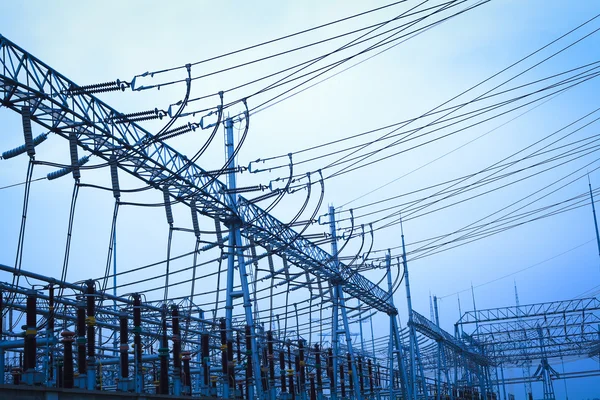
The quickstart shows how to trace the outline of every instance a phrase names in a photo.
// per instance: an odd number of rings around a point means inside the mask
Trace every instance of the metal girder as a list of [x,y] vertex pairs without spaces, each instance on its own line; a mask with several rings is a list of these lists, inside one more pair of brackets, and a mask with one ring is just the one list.
[[515,319],[521,320],[533,317],[540,317],[558,314],[588,311],[600,310],[600,301],[595,298],[584,298],[546,303],[498,308],[465,312],[457,323],[460,325],[491,322]]
[[169,146],[159,141],[155,141],[149,132],[133,122],[112,123],[110,118],[122,114],[90,94],[68,94],[69,90],[79,86],[0,35],[0,98],[1,104],[19,113],[24,104],[30,105],[33,120],[53,132],[66,138],[69,132],[76,132],[78,145],[103,160],[109,161],[111,155],[118,156],[120,168],[154,187],[167,186],[170,195],[188,205],[190,200],[194,199],[199,212],[226,222],[233,214],[240,220],[242,235],[270,248],[304,270],[324,280],[341,280],[344,291],[373,308],[389,314],[397,313],[396,308],[390,303],[388,294],[372,282],[342,264],[335,271],[331,255],[297,233],[243,197],[238,197],[236,206],[234,197],[227,193],[225,185]]
[[582,313],[572,315],[556,316],[549,318],[540,318],[531,320],[507,321],[502,323],[486,325],[480,325],[477,330],[470,335],[477,340],[484,343],[488,341],[500,342],[503,340],[512,340],[511,336],[517,336],[521,333],[525,332],[531,334],[531,338],[536,338],[538,326],[555,334],[568,334],[574,336],[597,332],[597,328],[600,323],[600,316],[590,313]]
[[[474,331],[470,334],[463,333],[463,338],[467,341],[473,343],[485,354],[490,356],[498,363],[518,365],[525,361],[539,360],[543,358],[549,359],[570,356],[588,357],[594,353],[599,337],[598,327],[600,323],[600,302],[594,298],[588,298],[516,307],[509,307],[465,313],[458,323],[464,325],[476,323]],[[540,341],[540,333],[544,336],[544,346]]]
[[438,342],[451,349],[456,353],[462,354],[467,358],[478,364],[483,366],[492,365],[492,360],[467,346],[467,345],[454,337],[420,314],[413,310],[413,321],[412,323],[418,332]]

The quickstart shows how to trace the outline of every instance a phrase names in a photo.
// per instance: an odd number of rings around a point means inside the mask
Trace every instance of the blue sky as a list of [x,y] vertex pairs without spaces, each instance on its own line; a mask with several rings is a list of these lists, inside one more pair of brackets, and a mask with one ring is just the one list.
[[[251,117],[251,129],[238,157],[239,164],[283,154],[418,116],[497,72],[599,13],[599,4],[590,1],[495,0],[431,30],[298,95]],[[0,33],[80,85],[118,79],[130,81],[134,75],[193,62],[381,5],[383,1],[221,2],[117,2],[34,1],[0,3]],[[477,309],[514,305],[514,281],[522,304],[559,300],[600,293],[600,267],[590,206],[529,224],[410,263],[414,309],[429,316],[429,293],[439,296],[442,326],[450,332],[459,316],[456,293],[475,286]],[[591,79],[512,121],[512,114],[326,182],[324,204],[318,215],[325,215],[327,203],[339,207],[463,145],[489,131],[485,136],[349,205],[344,210],[428,186],[483,169],[599,107],[597,81]],[[72,178],[66,177],[59,180],[33,183],[23,268],[57,277],[61,271]],[[583,167],[582,172],[600,167],[593,152],[580,159],[520,183],[405,223],[406,240],[410,250],[415,242],[454,231],[504,207]],[[80,192],[68,279],[73,281],[103,274],[113,202],[111,194],[83,188]],[[164,258],[168,231],[163,209],[123,207],[118,221],[118,264],[126,269]],[[259,75],[320,54],[334,45],[324,46],[194,82],[192,92],[197,96],[223,90]],[[509,87],[597,61],[598,37],[597,33],[515,80]],[[99,97],[124,113],[166,107],[180,99],[184,90],[181,85],[146,91],[106,94]],[[13,265],[19,224],[22,187],[2,190],[0,263]],[[343,28],[333,27],[288,41],[192,68],[193,76],[335,34]],[[21,145],[20,116],[0,108],[3,135],[0,143],[2,151]],[[567,39],[460,99],[468,101],[570,43]],[[23,157],[0,162],[0,187],[23,181],[27,161]],[[54,136],[39,148],[39,159],[67,163],[68,143]],[[535,203],[533,208],[563,200],[587,191],[587,179],[583,178]],[[598,396],[599,378],[567,382],[570,399]],[[375,232],[375,251],[399,246],[399,225]],[[203,141],[204,130],[174,139],[169,143],[185,154],[193,154]],[[223,162],[222,131],[199,164],[207,169],[218,168]],[[285,198],[273,214],[284,220],[293,216],[304,200],[302,192]],[[288,173],[285,169],[253,175],[245,173],[238,177],[240,185],[266,183]],[[190,235],[175,233],[173,254],[193,250],[194,240]],[[384,11],[344,25],[348,30],[391,17],[393,11]],[[109,183],[108,171],[83,171],[86,182]],[[160,192],[129,196],[130,201],[161,202]],[[189,210],[175,206],[176,223],[189,227]],[[333,158],[299,165],[298,172],[322,168]],[[147,83],[182,78],[180,72],[145,79]],[[404,290],[396,292],[396,303],[406,321]],[[469,291],[459,294],[463,310],[473,308]],[[571,137],[575,140],[596,134],[594,124]],[[121,173],[123,187],[136,187],[137,182]],[[597,20],[583,29],[577,38],[600,27]],[[351,242],[343,255],[353,255],[361,243]],[[53,168],[37,167],[33,177],[42,176]],[[590,173],[593,188],[598,188],[600,173]],[[367,273],[375,282],[381,278],[381,270]],[[326,232],[328,227],[316,225],[309,232]],[[149,122],[147,129],[155,132],[161,125]],[[557,383],[556,393],[563,397],[564,385]],[[249,98],[250,108],[259,104],[261,99]],[[524,396],[520,387],[513,390],[517,396]],[[497,279],[523,269],[527,270],[502,279]],[[229,110],[232,114],[242,111],[240,107]],[[385,317],[376,320],[385,327]],[[568,369],[581,364],[566,363]],[[216,105],[214,97],[205,104]]]

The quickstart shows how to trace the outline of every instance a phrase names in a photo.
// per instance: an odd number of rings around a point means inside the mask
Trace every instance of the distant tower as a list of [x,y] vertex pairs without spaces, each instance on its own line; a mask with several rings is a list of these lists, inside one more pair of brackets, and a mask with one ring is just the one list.
[[[522,371],[524,379],[531,379],[531,361],[527,359],[523,363],[522,367]],[[517,287],[515,279],[514,283],[514,287],[516,307],[516,312],[518,318],[521,313],[520,309],[520,305]],[[530,381],[526,381],[524,384],[526,393],[526,399],[532,399],[532,387]],[[524,356],[526,353],[524,350]],[[526,333],[523,334],[526,335]]]
[[588,181],[590,197],[592,208],[593,215],[594,219],[595,230],[596,236],[599,255],[600,257],[600,235],[598,229],[597,219],[596,215],[594,202],[593,193],[591,185],[591,182],[588,173]]

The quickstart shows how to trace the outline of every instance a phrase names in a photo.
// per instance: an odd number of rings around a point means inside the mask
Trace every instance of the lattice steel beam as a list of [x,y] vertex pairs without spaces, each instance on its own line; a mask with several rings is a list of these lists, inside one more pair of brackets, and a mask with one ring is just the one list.
[[242,235],[272,249],[280,249],[280,254],[299,267],[322,279],[342,281],[343,290],[371,307],[389,314],[395,314],[398,310],[390,303],[387,293],[375,284],[342,264],[335,271],[331,255],[308,240],[298,236],[293,230],[241,196],[235,206],[233,196],[227,194],[225,185],[169,146],[159,141],[154,142],[152,134],[133,122],[113,123],[111,117],[122,114],[90,94],[68,94],[70,89],[77,88],[76,84],[0,35],[0,98],[1,104],[19,113],[23,105],[30,105],[33,120],[53,132],[66,138],[72,130],[76,133],[78,145],[107,162],[113,154],[122,159],[119,163],[120,168],[156,188],[166,186],[171,196],[187,204],[193,198],[200,213],[224,221],[230,221],[233,215],[240,220]]

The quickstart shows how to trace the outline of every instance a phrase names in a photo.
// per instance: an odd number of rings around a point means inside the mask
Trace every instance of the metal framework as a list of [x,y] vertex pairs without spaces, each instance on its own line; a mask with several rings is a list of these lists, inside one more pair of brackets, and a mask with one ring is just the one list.
[[[228,237],[201,250],[227,246],[220,259],[227,260],[226,317],[218,321],[207,317],[190,302],[180,305],[160,303],[141,302],[138,293],[129,298],[97,292],[92,279],[81,286],[0,264],[0,270],[42,282],[42,290],[0,282],[0,311],[11,318],[10,329],[0,329],[0,384],[9,382],[65,387],[182,395],[215,396],[253,400],[336,399],[494,399],[500,396],[504,366],[520,366],[533,362],[540,364],[535,373],[522,380],[543,379],[545,399],[553,398],[552,380],[559,375],[551,366],[552,361],[566,356],[587,357],[599,355],[600,302],[593,298],[466,312],[456,324],[454,336],[440,328],[436,298],[434,322],[412,309],[407,258],[397,262],[403,269],[409,314],[407,327],[401,328],[394,303],[390,255],[386,256],[387,291],[364,277],[355,269],[338,261],[335,210],[330,207],[331,254],[237,193],[233,122],[229,117],[224,122],[229,175],[225,184],[102,101],[0,35],[0,104],[24,116],[24,123],[34,122],[166,194],[164,200],[175,199],[201,214],[227,227]],[[331,348],[308,347],[297,325],[297,337],[292,341],[287,331],[283,334],[259,322],[255,299],[250,289],[251,263],[267,258],[272,286],[276,275],[283,275],[290,291],[302,287],[309,289],[311,303],[314,298],[312,284],[318,285],[321,298],[327,289],[331,306]],[[362,312],[350,316],[348,299],[356,298],[360,305],[386,314],[389,319],[389,341],[376,349],[374,337],[369,351],[362,336]],[[353,338],[349,322],[360,323],[360,347]],[[12,332],[13,319],[26,318],[23,332]],[[54,296],[53,287],[72,290],[76,297]],[[274,253],[283,259],[284,268],[275,271],[271,258]],[[235,299],[245,312],[237,320],[233,313]],[[287,263],[297,266],[301,272],[290,275]],[[266,251],[257,257],[254,244]],[[174,228],[167,209],[170,236]],[[129,338],[134,337],[133,351],[130,355]],[[234,290],[234,279],[240,280],[239,291]]]

